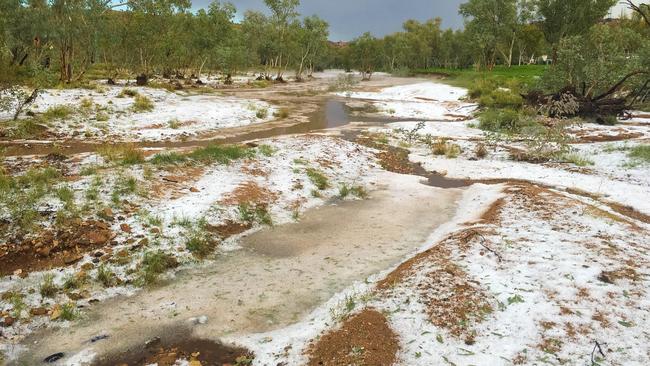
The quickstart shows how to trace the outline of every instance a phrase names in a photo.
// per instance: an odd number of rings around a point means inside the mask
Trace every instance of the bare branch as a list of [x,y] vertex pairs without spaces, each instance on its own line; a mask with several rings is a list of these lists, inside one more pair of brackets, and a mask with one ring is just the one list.
[[628,8],[639,14],[644,20],[647,25],[650,26],[650,14],[646,14],[646,12],[639,6],[635,5],[632,1],[633,0],[626,0],[621,4],[625,4],[629,7]]
[[625,83],[629,79],[634,76],[646,74],[650,74],[650,72],[646,71],[639,70],[630,73],[626,75],[626,76],[604,93],[592,99],[593,101],[597,101],[602,99],[616,92]]

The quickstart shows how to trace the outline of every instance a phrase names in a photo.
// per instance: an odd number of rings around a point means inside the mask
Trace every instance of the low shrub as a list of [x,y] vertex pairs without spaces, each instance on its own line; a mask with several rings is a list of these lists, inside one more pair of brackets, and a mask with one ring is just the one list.
[[254,150],[244,146],[236,145],[213,145],[201,148],[200,148],[187,155],[189,158],[203,162],[215,162],[223,164],[227,164],[234,160],[237,160],[245,158],[252,158],[255,154]]
[[483,107],[492,108],[505,108],[518,109],[522,107],[524,103],[524,99],[519,95],[507,89],[498,88],[482,95],[479,100],[479,104]]
[[193,230],[188,237],[185,243],[186,249],[195,256],[199,258],[204,258],[213,252],[216,246],[216,241],[206,232],[199,230]]
[[524,110],[520,111],[505,108],[507,109],[489,109],[481,113],[479,117],[479,128],[485,131],[507,133],[518,133],[524,128],[536,125],[535,119]]
[[130,97],[134,97],[138,95],[139,95],[138,91],[133,89],[125,88],[118,94],[118,98]]
[[39,286],[39,291],[40,295],[44,298],[51,298],[55,296],[59,290],[58,286],[55,285],[54,280],[54,276],[51,274],[45,274]]
[[53,106],[47,109],[43,114],[43,118],[47,121],[67,118],[74,113],[74,109],[69,106],[65,105],[59,105],[57,106]]
[[562,162],[571,163],[581,167],[589,166],[594,165],[594,161],[593,161],[586,157],[580,154],[573,152],[563,155],[560,159]]
[[273,114],[275,118],[284,119],[288,118],[290,114],[289,109],[285,108],[281,108]]
[[162,251],[157,251],[155,252],[146,252],[143,257],[140,267],[140,275],[139,282],[143,285],[154,284],[157,280],[159,275],[170,269],[178,267],[178,263],[175,257]]
[[327,177],[320,171],[314,168],[307,168],[306,173],[311,182],[321,191],[326,189],[329,188],[329,182]]
[[269,113],[268,108],[258,108],[256,112],[256,117],[259,119],[265,119],[267,118]]
[[135,96],[133,105],[131,106],[131,110],[137,113],[149,112],[153,110],[154,108],[154,103],[147,97],[139,94]]
[[634,160],[636,160],[645,163],[650,163],[650,145],[639,145],[630,149],[630,152],[628,153],[628,157]]
[[174,152],[165,152],[163,153],[159,153],[153,156],[150,162],[156,165],[173,165],[182,163],[187,161],[187,156]]

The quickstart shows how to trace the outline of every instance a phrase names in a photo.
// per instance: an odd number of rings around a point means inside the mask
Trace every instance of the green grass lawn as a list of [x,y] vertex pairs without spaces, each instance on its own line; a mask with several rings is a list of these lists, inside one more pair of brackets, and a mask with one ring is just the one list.
[[414,73],[420,75],[436,75],[443,76],[446,82],[452,85],[462,87],[469,88],[473,86],[477,80],[493,80],[498,82],[498,84],[506,84],[510,81],[515,80],[529,88],[534,87],[540,78],[548,67],[544,65],[527,65],[523,66],[513,66],[509,68],[504,66],[497,66],[491,71],[477,71],[474,69],[451,69],[435,68],[414,70]]

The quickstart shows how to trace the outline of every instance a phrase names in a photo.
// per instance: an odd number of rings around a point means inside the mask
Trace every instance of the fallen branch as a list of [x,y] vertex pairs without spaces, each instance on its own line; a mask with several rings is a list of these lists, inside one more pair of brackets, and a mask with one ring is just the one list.
[[597,341],[595,341],[595,345],[591,353],[591,360],[592,366],[596,366],[600,364],[595,360],[595,358],[596,352],[601,355],[604,359],[606,357],[603,351],[602,346],[606,346],[607,344],[605,343],[601,344]]
[[497,257],[499,264],[503,260],[502,256],[496,251],[492,249],[487,245],[486,246],[487,239],[479,232],[475,230],[471,230],[468,236],[478,236],[481,240],[480,245],[487,250],[492,253]]

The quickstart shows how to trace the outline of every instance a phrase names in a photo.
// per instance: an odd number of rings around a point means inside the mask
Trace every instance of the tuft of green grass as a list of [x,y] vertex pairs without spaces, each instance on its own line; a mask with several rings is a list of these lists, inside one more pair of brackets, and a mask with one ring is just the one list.
[[270,226],[273,226],[273,222],[272,217],[268,210],[268,207],[264,205],[253,205],[250,203],[245,202],[238,205],[238,211],[241,221],[251,224],[257,223]]
[[98,112],[95,117],[96,121],[103,122],[105,122],[109,120],[110,118],[109,114],[105,112]]
[[288,109],[286,108],[280,108],[279,110],[274,113],[274,117],[278,118],[279,119],[285,119],[289,117],[290,113]]
[[259,119],[265,119],[267,118],[269,113],[268,108],[261,108],[256,110],[256,117]]
[[324,174],[324,173],[314,168],[307,168],[306,173],[311,182],[316,186],[318,190],[322,191],[330,187],[328,179]]
[[355,196],[361,199],[365,199],[369,196],[368,195],[367,191],[361,186],[356,186],[350,187],[346,184],[344,183],[339,186],[339,198],[344,199],[351,195]]
[[146,252],[143,257],[140,267],[140,276],[138,282],[144,285],[149,285],[155,283],[160,275],[170,269],[178,267],[178,262],[173,256],[162,251],[157,251],[155,252]]
[[174,129],[179,129],[181,126],[181,124],[179,120],[177,119],[173,119],[169,121],[168,122],[167,124],[169,128]]
[[35,224],[42,219],[39,208],[44,200],[52,194],[53,194],[60,177],[60,173],[55,169],[51,167],[45,168],[33,168],[19,176],[9,176],[0,170],[0,205],[2,205],[10,221],[15,225],[22,230],[27,230],[32,229]]
[[592,166],[595,164],[594,161],[584,156],[574,152],[575,153],[568,153],[563,155],[560,160],[563,162],[575,164],[576,166],[583,167],[588,166]]
[[66,276],[64,280],[63,286],[62,286],[65,291],[69,291],[78,289],[82,287],[84,285],[85,281],[85,277],[73,274],[69,274],[71,275]]
[[479,115],[479,128],[484,131],[501,132],[515,132],[519,130],[519,126],[522,119],[521,114],[517,111],[505,108],[507,109],[489,109]]
[[258,147],[258,149],[259,153],[267,157],[270,157],[274,155],[277,151],[277,149],[272,146],[268,145],[262,145]]
[[74,191],[68,186],[64,186],[57,189],[56,194],[56,195],[65,205],[69,205],[74,203],[74,197],[75,199]]
[[439,156],[443,155],[449,158],[455,158],[459,156],[462,151],[459,145],[449,142],[445,139],[439,139],[432,143],[431,144],[431,149],[433,154]]
[[143,163],[145,161],[143,151],[132,145],[103,145],[97,149],[97,153],[105,159],[106,161],[123,165],[134,165]]
[[115,286],[117,283],[117,277],[115,273],[106,265],[103,264],[98,267],[95,279],[103,286],[107,288]]
[[488,92],[483,92],[479,100],[479,105],[490,108],[507,108],[518,109],[522,107],[524,103],[523,98],[518,94],[508,89],[502,89],[498,88],[492,90]]
[[39,291],[40,295],[44,298],[52,298],[58,293],[59,289],[54,282],[54,276],[51,274],[45,274],[39,286]]
[[134,97],[138,95],[139,95],[138,91],[133,89],[125,88],[118,94],[118,98],[130,97]]
[[254,150],[244,146],[236,145],[213,145],[201,148],[200,148],[187,155],[190,158],[199,162],[208,163],[216,162],[222,164],[228,164],[232,161],[247,158],[252,158],[255,154]]
[[128,175],[122,175],[118,177],[118,178],[114,187],[114,191],[118,192],[120,195],[129,194],[136,194],[138,187],[138,179],[132,176]]
[[9,303],[12,305],[12,309],[11,314],[13,318],[20,319],[22,316],[23,312],[27,309],[27,305],[24,300],[23,295],[19,293],[12,293],[9,299]]
[[137,94],[134,98],[134,102],[132,106],[131,105],[131,110],[137,113],[141,113],[153,111],[154,107],[154,103],[147,96]]
[[38,117],[31,117],[33,118],[20,119],[14,122],[7,122],[12,125],[6,127],[6,132],[7,136],[15,139],[26,138],[32,138],[37,137],[47,130],[47,127],[42,119]]
[[129,146],[123,150],[121,162],[122,165],[134,165],[143,163],[145,159],[142,150],[139,149],[132,146]]
[[93,108],[95,104],[92,98],[83,98],[80,103],[80,109],[81,109],[86,112],[88,112],[93,109]]
[[65,105],[60,105],[56,106],[53,106],[47,109],[43,114],[43,119],[47,121],[55,120],[60,119],[64,119],[68,117],[74,113],[74,109],[69,106]]
[[76,307],[77,306],[73,303],[68,303],[61,306],[61,314],[59,318],[56,320],[65,321],[73,321],[79,318],[80,314]]
[[150,162],[155,165],[175,165],[186,162],[188,160],[187,156],[180,154],[176,152],[162,152],[164,153],[159,153],[155,155],[151,158]]
[[628,154],[628,157],[639,162],[646,163],[650,163],[650,144],[645,144],[647,145],[639,145],[632,148],[630,150]]
[[459,145],[451,143],[448,143],[447,146],[446,150],[445,155],[448,159],[454,159],[458,157],[462,151]]
[[212,253],[215,249],[216,243],[212,236],[208,233],[199,229],[194,229],[190,234],[185,244],[187,250],[191,253],[196,257],[201,259],[206,257]]

